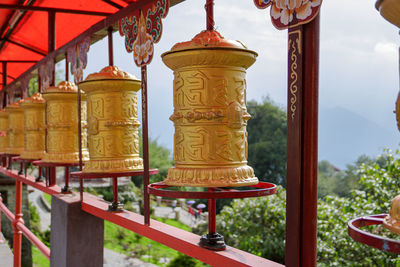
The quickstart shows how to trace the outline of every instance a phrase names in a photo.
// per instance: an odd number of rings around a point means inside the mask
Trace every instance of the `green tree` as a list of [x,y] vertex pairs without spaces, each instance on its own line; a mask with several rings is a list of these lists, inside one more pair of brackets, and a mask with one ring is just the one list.
[[282,263],[284,262],[285,241],[285,211],[286,191],[279,185],[277,193],[271,196],[259,198],[237,199],[233,200],[230,206],[225,206],[217,217],[219,232],[224,235],[227,244],[271,260]]
[[260,180],[271,182],[285,186],[286,184],[286,137],[287,131],[286,114],[284,110],[276,105],[270,98],[264,98],[262,102],[259,103],[253,100],[247,102],[247,108],[251,118],[248,122],[247,126],[248,136],[248,159],[249,165],[253,167],[256,175]]
[[329,162],[329,161],[324,160],[318,163],[318,197],[320,198],[326,196],[326,195],[335,193],[339,190],[338,186],[340,182],[343,178],[343,172],[341,171]]
[[169,267],[196,267],[197,263],[195,259],[184,254],[180,253],[166,266]]

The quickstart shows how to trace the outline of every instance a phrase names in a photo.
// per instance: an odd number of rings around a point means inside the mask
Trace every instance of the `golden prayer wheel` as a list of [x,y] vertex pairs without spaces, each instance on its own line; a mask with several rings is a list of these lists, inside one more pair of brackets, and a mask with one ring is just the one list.
[[45,152],[45,100],[40,93],[35,93],[31,98],[25,98],[21,104],[20,104],[23,109],[24,115],[24,150],[21,154],[21,158],[26,159],[41,159]]
[[138,170],[143,170],[143,161],[139,156],[139,128],[137,100],[136,92],[140,90],[141,82],[134,76],[125,72],[114,66],[109,66],[102,69],[100,72],[91,74],[84,81],[79,84],[79,88],[85,92],[88,100],[88,132],[89,152],[90,160],[86,162],[83,171],[86,172],[118,172]]
[[0,112],[0,152],[6,152],[6,150],[8,146],[8,134],[7,134],[9,126],[8,116],[9,116],[8,112],[4,109],[1,109]]
[[[47,120],[46,124],[47,132],[47,148],[43,158],[41,159],[45,162],[70,163],[75,163],[79,162],[79,154],[78,115],[77,96],[78,88],[74,83],[63,81],[56,87],[50,87],[43,93],[43,97],[46,101],[46,114]],[[85,95],[82,94],[81,108],[82,126],[82,161],[88,160],[87,141],[86,118],[86,104]]]
[[19,155],[23,152],[24,148],[24,137],[23,133],[24,121],[23,109],[21,108],[20,104],[23,100],[19,100],[19,101],[11,104],[6,107],[6,110],[9,114],[8,118],[9,124],[8,132],[9,138],[8,137],[9,142],[6,151],[7,154],[12,154]]
[[174,158],[175,166],[169,169],[167,177],[164,181],[167,185],[182,186],[218,187],[223,186],[243,186],[257,184],[258,180],[252,168],[247,165],[247,134],[246,130],[247,120],[251,118],[246,109],[246,70],[256,61],[257,53],[247,49],[241,42],[226,40],[217,31],[203,31],[190,41],[176,44],[170,51],[163,54],[162,59],[167,66],[174,71],[174,84],[173,88],[174,112],[170,118],[174,123],[175,128],[174,139]]

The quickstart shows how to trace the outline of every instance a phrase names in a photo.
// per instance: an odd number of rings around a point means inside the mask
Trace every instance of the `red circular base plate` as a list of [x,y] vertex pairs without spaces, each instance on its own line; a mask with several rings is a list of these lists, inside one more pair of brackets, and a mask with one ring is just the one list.
[[31,163],[39,160],[37,159],[24,159],[18,156],[19,157],[13,157],[12,160],[15,161],[26,163]]
[[[76,172],[71,173],[70,176],[73,179],[93,179],[108,178],[112,178],[128,176],[140,176],[144,175],[144,171],[143,170],[139,170],[137,171],[117,172],[112,172],[108,173],[106,172],[96,173]],[[151,175],[158,174],[158,169],[149,169],[149,174]]]
[[400,240],[389,239],[385,237],[376,235],[359,228],[366,226],[373,225],[379,225],[383,223],[383,219],[388,215],[386,214],[381,214],[377,215],[366,216],[362,217],[351,220],[348,224],[348,233],[351,238],[358,242],[377,248],[381,250],[395,253],[400,254]]
[[41,167],[74,167],[79,166],[79,163],[70,163],[52,162],[46,162],[39,160],[35,161],[33,161],[33,165]]
[[[202,192],[196,191],[183,191],[167,190],[167,188],[173,188],[167,185],[162,182],[149,184],[148,189],[149,194],[166,197],[172,198],[199,199],[214,199],[235,198],[239,198],[258,197],[270,195],[276,193],[277,188],[275,184],[270,183],[266,182],[259,182],[257,185],[247,186],[256,189],[249,189],[241,190],[230,188],[213,187],[213,191],[206,191]],[[176,188],[180,187],[173,187]]]

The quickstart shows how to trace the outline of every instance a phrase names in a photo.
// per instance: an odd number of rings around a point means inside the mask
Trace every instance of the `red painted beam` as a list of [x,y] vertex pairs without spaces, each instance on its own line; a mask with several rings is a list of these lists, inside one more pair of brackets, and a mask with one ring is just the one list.
[[265,267],[274,266],[284,266],[274,262],[246,252],[227,246],[226,251],[213,251],[202,248],[198,245],[200,236],[151,219],[150,225],[145,225],[143,216],[132,212],[126,211],[113,213],[108,211],[108,203],[101,199],[85,192],[82,204],[82,210],[95,216],[111,222],[169,247],[213,266],[261,266]]
[[115,13],[105,12],[99,12],[87,10],[78,10],[72,9],[54,8],[49,7],[33,6],[28,6],[16,5],[0,4],[0,9],[21,10],[32,11],[53,12],[61,13],[76,14],[82,15],[101,16],[108,16]]
[[18,175],[18,171],[16,170],[8,170],[4,167],[0,167],[0,172],[12,178],[22,182],[25,184],[29,185],[41,191],[50,195],[57,194],[61,193],[61,187],[55,185],[47,188],[44,182],[35,182],[35,177],[28,175],[25,177],[21,175]]

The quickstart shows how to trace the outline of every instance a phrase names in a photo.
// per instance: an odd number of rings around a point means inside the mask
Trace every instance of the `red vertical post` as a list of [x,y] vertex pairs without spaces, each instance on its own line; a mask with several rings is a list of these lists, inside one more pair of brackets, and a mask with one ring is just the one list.
[[114,61],[113,46],[113,35],[112,37],[113,32],[113,28],[111,27],[109,28],[108,29],[108,48],[109,62],[109,66],[113,66],[114,65]]
[[43,91],[42,84],[39,74],[38,75],[38,92],[41,93]]
[[149,180],[149,161],[148,130],[148,117],[147,94],[147,65],[142,65],[141,68],[141,76],[142,98],[142,127],[143,153],[144,175],[143,184],[144,210],[144,222],[146,225],[150,225],[150,202],[148,190]]
[[69,81],[69,65],[68,58],[68,54],[66,51],[65,56],[65,80],[68,81]]
[[317,236],[317,179],[318,153],[318,77],[319,55],[319,14],[312,22],[303,25],[290,28],[288,36],[288,104],[287,121],[288,125],[287,144],[287,181],[286,254],[285,265],[290,266],[316,266]]
[[3,95],[3,104],[2,102],[3,108],[8,104],[7,101],[7,93],[5,89],[5,88],[7,84],[7,62],[2,62],[2,74],[3,87],[2,91]]
[[[48,14],[48,51],[49,53],[55,50],[56,48],[56,32],[55,19],[56,13],[53,11],[49,11]],[[56,79],[55,76],[55,65],[53,66],[52,75],[52,80],[51,78],[50,86],[55,86]]]
[[15,182],[16,189],[15,192],[15,219],[12,224],[13,228],[13,245],[14,263],[14,267],[20,267],[21,265],[21,258],[22,236],[22,232],[17,228],[17,224],[18,222],[22,222],[22,182],[17,180]]
[[49,186],[54,186],[56,183],[56,167],[49,167],[48,170],[49,174],[48,172],[49,182]]
[[289,28],[288,37],[288,95],[287,118],[287,180],[286,231],[286,243],[285,264],[288,266],[299,266],[300,260],[300,241],[301,199],[301,140],[302,134],[301,130],[302,108],[302,96],[301,92],[302,86],[302,64],[301,49],[303,48],[301,43],[302,37],[302,26]]
[[[82,109],[81,105],[82,105],[81,101],[82,97],[81,95],[81,91],[78,87],[78,93],[77,98],[78,104],[77,102],[78,114],[78,139],[79,159],[79,169],[81,172],[83,167],[82,152],[82,116],[81,109]],[[82,202],[83,200],[83,188],[84,184],[83,179],[80,179],[80,198]],[[75,64],[73,63],[72,63],[70,64]]]
[[314,20],[303,26],[304,39],[303,48],[304,46],[303,67],[303,120],[302,125],[303,129],[302,162],[302,206],[301,231],[302,235],[301,244],[301,266],[316,266],[317,252],[317,193],[318,171],[318,100],[319,66],[319,24],[320,19],[319,14]]
[[[0,234],[1,232],[1,208],[0,210]],[[1,237],[1,234],[0,237],[0,244],[3,243],[4,243],[4,241]],[[4,201],[3,200],[1,196],[1,193],[0,195],[0,202]]]
[[[209,227],[209,234],[215,234],[216,232],[216,199],[209,199],[208,202],[208,209],[209,223],[208,221]],[[213,188],[208,188],[209,193],[210,192],[214,192],[216,190]]]
[[117,205],[119,201],[118,196],[118,179],[119,178],[115,177],[113,179],[113,202]]
[[61,192],[64,193],[70,193],[71,191],[69,189],[69,166],[65,166],[64,181],[65,181],[64,188],[62,188]]
[[214,30],[215,23],[214,18],[214,0],[206,0],[205,8],[206,10],[206,26],[207,30]]

